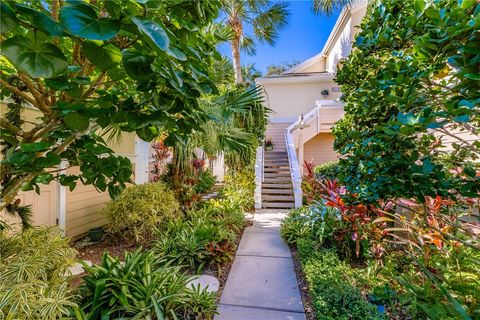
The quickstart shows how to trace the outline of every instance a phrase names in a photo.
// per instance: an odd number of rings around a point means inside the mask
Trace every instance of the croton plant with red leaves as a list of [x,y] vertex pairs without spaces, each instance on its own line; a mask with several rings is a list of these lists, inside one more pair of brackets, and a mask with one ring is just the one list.
[[366,205],[355,201],[356,195],[349,194],[344,187],[339,184],[337,180],[322,179],[315,182],[315,189],[319,198],[323,199],[326,206],[337,209],[348,230],[343,230],[341,233],[351,238],[355,243],[355,253],[358,258],[360,254],[362,240],[368,239],[371,254],[378,259],[384,255],[387,246],[394,245],[397,250],[399,247],[420,249],[426,253],[432,249],[442,250],[446,242],[454,246],[459,246],[463,243],[455,238],[454,233],[459,230],[472,236],[477,240],[480,235],[480,225],[470,222],[459,222],[458,217],[458,210],[453,210],[461,206],[471,208],[478,204],[479,199],[465,198],[457,202],[440,197],[426,197],[423,205],[412,199],[400,199],[386,202],[380,201],[376,204]]

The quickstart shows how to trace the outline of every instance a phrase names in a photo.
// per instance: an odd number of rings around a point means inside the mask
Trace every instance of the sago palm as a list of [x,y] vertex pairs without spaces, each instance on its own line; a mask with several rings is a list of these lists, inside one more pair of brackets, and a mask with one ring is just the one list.
[[[243,83],[243,79],[241,70],[240,51],[241,49],[250,54],[255,54],[255,47],[257,42],[264,42],[273,45],[278,37],[280,31],[287,25],[289,16],[288,3],[284,2],[274,2],[267,0],[221,0],[226,23],[231,29],[232,33],[231,43],[233,66],[234,64],[235,82],[238,84]],[[251,28],[253,31],[253,35],[247,35],[246,30]]]

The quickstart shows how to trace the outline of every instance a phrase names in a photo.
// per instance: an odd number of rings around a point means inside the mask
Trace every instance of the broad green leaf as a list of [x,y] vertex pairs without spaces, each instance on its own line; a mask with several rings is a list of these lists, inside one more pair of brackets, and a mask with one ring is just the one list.
[[59,36],[64,34],[64,29],[62,25],[55,21],[49,16],[42,12],[33,9],[25,5],[20,5],[16,5],[17,10],[29,16],[29,19],[33,25],[48,34],[52,36]]
[[414,4],[415,11],[420,12],[422,12],[425,7],[425,1],[423,0],[413,0],[415,1]]
[[50,144],[46,142],[36,142],[34,143],[28,143],[22,144],[20,145],[20,149],[25,152],[38,152],[47,150],[50,146]]
[[461,8],[464,9],[468,9],[472,7],[477,1],[478,0],[462,0],[461,3]]
[[142,33],[149,37],[158,48],[162,50],[166,50],[169,46],[169,39],[167,34],[163,28],[158,24],[152,21],[149,21],[142,18],[136,17],[132,17],[131,20],[138,28]]
[[93,8],[87,4],[79,3],[74,3],[76,4],[61,8],[59,17],[61,22],[68,31],[74,35],[93,40],[107,40],[113,38],[118,32],[120,28],[120,21],[115,19],[103,18],[99,18]]
[[460,123],[464,123],[469,122],[470,118],[469,115],[465,114],[464,114],[457,116],[453,118],[453,120]]
[[17,25],[17,21],[14,13],[4,2],[0,2],[0,33],[2,33],[10,31],[14,29]]
[[103,70],[107,70],[111,68],[121,62],[122,56],[121,52],[119,48],[112,44],[103,45],[100,41],[87,41],[83,44],[82,49],[89,61],[96,66]]
[[463,170],[463,172],[467,175],[471,177],[475,177],[476,176],[476,172],[474,168],[471,166],[466,166]]
[[89,125],[89,119],[86,117],[76,112],[72,112],[65,115],[63,119],[66,125],[71,129],[75,130],[82,131],[87,129]]
[[125,69],[119,66],[115,67],[108,70],[108,74],[110,78],[114,81],[120,80],[125,78],[128,76],[126,72],[125,73]]
[[67,70],[68,62],[61,50],[51,43],[38,41],[32,41],[26,37],[16,36],[6,40],[2,44],[2,54],[19,70],[25,72],[34,78],[53,78],[62,74]]
[[171,56],[177,59],[182,61],[186,61],[187,60],[187,56],[181,51],[178,49],[174,47],[170,47],[167,49],[167,53]]
[[47,79],[45,80],[45,84],[49,87],[55,90],[62,91],[66,91],[74,89],[76,85],[69,83],[68,78],[64,76],[57,78]]
[[151,67],[151,64],[154,60],[154,58],[150,56],[146,56],[141,54],[137,51],[133,49],[129,49],[122,52],[122,62],[126,71],[130,77],[136,80],[142,81],[147,80],[151,78],[153,74]]
[[478,74],[468,73],[464,75],[467,78],[473,80],[480,81],[480,75]]
[[159,127],[153,126],[155,125],[150,125],[150,126],[139,129],[136,131],[137,135],[143,140],[146,141],[150,141],[159,136],[160,132],[158,128]]

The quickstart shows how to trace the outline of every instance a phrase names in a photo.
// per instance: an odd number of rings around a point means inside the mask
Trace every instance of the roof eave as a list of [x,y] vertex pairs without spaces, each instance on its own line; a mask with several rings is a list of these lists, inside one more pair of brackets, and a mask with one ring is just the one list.
[[259,85],[270,84],[296,83],[316,82],[321,81],[326,81],[333,80],[334,75],[330,73],[324,73],[326,74],[317,75],[295,76],[287,77],[289,76],[275,77],[260,77],[255,79],[255,83]]

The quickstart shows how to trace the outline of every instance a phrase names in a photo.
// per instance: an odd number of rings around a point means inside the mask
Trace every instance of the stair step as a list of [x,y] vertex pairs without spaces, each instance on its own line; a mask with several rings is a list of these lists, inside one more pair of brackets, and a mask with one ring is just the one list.
[[283,173],[288,173],[290,176],[290,172],[289,168],[281,168],[269,167],[265,167],[264,170],[265,173],[274,173],[272,172],[278,173],[282,172]]
[[286,160],[265,160],[264,163],[265,167],[266,166],[274,164],[272,165],[279,165],[277,164],[284,165],[289,165],[289,162]]
[[266,189],[288,189],[288,190],[292,189],[291,183],[285,183],[281,184],[277,183],[268,183],[264,182],[263,184],[262,182],[262,187],[264,187]]
[[262,201],[267,202],[274,202],[278,201],[289,202],[294,202],[294,196],[292,195],[278,195],[262,194]]
[[289,172],[280,173],[278,172],[265,172],[264,175],[265,178],[285,178],[289,179],[291,176]]
[[286,184],[291,183],[291,179],[289,178],[264,178],[263,183],[269,183]]
[[263,202],[262,205],[263,208],[280,208],[289,209],[293,209],[295,205],[294,202]]
[[286,155],[265,155],[264,158],[267,159],[288,159],[288,156]]
[[266,188],[262,188],[262,197],[264,193],[265,194],[280,194],[293,195],[293,190],[291,189],[280,189]]

